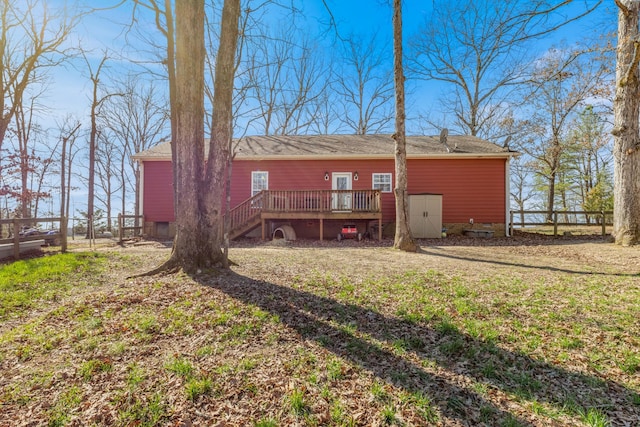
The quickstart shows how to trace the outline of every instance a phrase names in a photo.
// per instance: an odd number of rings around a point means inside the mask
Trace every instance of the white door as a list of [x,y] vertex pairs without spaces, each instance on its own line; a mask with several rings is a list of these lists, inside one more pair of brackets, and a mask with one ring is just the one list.
[[341,172],[339,173],[332,173],[332,190],[340,190],[332,194],[332,209],[339,211],[352,211],[352,195],[350,191],[352,188],[352,176],[351,172]]

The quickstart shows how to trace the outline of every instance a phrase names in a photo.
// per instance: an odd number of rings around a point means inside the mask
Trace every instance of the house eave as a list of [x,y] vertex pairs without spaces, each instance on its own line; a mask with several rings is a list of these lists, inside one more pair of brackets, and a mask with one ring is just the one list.
[[[385,160],[394,159],[394,155],[384,154],[370,154],[368,155],[349,156],[341,155],[324,155],[302,156],[285,156],[281,155],[275,156],[242,156],[238,155],[233,159],[238,160],[266,161],[270,160],[325,160],[329,161],[344,160]],[[511,152],[503,153],[457,153],[435,154],[407,154],[407,159],[458,159],[463,158],[467,159],[486,158],[496,158],[507,159],[515,156],[519,153]]]
[[[295,160],[298,161],[313,161],[360,160],[385,160],[394,159],[394,156],[382,154],[374,155],[348,156],[338,155],[298,156],[237,156],[233,159],[237,161],[243,160],[254,161],[282,160],[287,161]],[[432,159],[477,159],[481,158],[486,159],[492,158],[507,159],[515,157],[520,153],[511,152],[506,153],[474,153],[420,154],[408,154],[406,159],[411,160],[417,159],[421,160]],[[171,161],[171,156],[131,156],[134,160],[139,162],[146,161]]]

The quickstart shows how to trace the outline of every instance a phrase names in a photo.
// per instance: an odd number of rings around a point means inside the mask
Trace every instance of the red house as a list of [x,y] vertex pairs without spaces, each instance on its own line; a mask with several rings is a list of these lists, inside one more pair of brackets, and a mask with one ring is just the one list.
[[[390,135],[312,135],[306,136],[250,136],[234,141],[235,153],[232,170],[231,199],[231,239],[252,232],[270,238],[274,230],[294,232],[298,237],[319,238],[337,238],[345,225],[355,225],[359,233],[380,237],[383,231],[392,233],[395,219],[395,202],[393,190],[395,183],[394,142]],[[459,233],[466,229],[490,230],[497,235],[504,235],[509,217],[509,163],[515,152],[479,138],[468,136],[450,136],[443,144],[437,136],[407,136],[408,192],[410,196],[410,219],[412,231],[419,237],[439,237],[443,227],[450,233]],[[144,231],[147,236],[172,237],[174,217],[170,143],[166,142],[133,156],[141,165],[141,211],[144,216]],[[428,226],[420,232],[423,223]]]

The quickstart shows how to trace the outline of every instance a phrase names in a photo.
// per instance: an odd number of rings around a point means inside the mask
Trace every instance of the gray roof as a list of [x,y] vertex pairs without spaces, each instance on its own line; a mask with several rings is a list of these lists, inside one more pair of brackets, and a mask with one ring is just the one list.
[[[385,134],[374,135],[307,135],[273,136],[249,136],[234,140],[234,149],[237,159],[330,159],[349,157],[350,158],[394,158],[394,141],[391,135]],[[471,157],[510,157],[518,153],[480,138],[471,136],[449,135],[446,146],[440,142],[439,136],[406,136],[407,158],[444,157],[448,158]],[[169,142],[165,142],[133,156],[138,160],[158,160],[171,158],[171,150]]]

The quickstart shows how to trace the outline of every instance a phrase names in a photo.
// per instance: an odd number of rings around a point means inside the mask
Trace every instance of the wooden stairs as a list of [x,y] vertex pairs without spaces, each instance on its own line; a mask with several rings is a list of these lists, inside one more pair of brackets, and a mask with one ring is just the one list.
[[227,239],[232,240],[244,234],[261,225],[266,220],[318,219],[320,223],[320,234],[322,238],[322,221],[330,219],[340,220],[377,219],[381,228],[382,213],[381,208],[381,198],[379,190],[264,190],[231,209],[224,217],[224,227],[228,230]]
[[231,210],[226,216],[224,224],[228,224],[228,239],[232,240],[250,231],[261,224],[261,214],[264,206],[265,192],[263,191],[248,199]]

